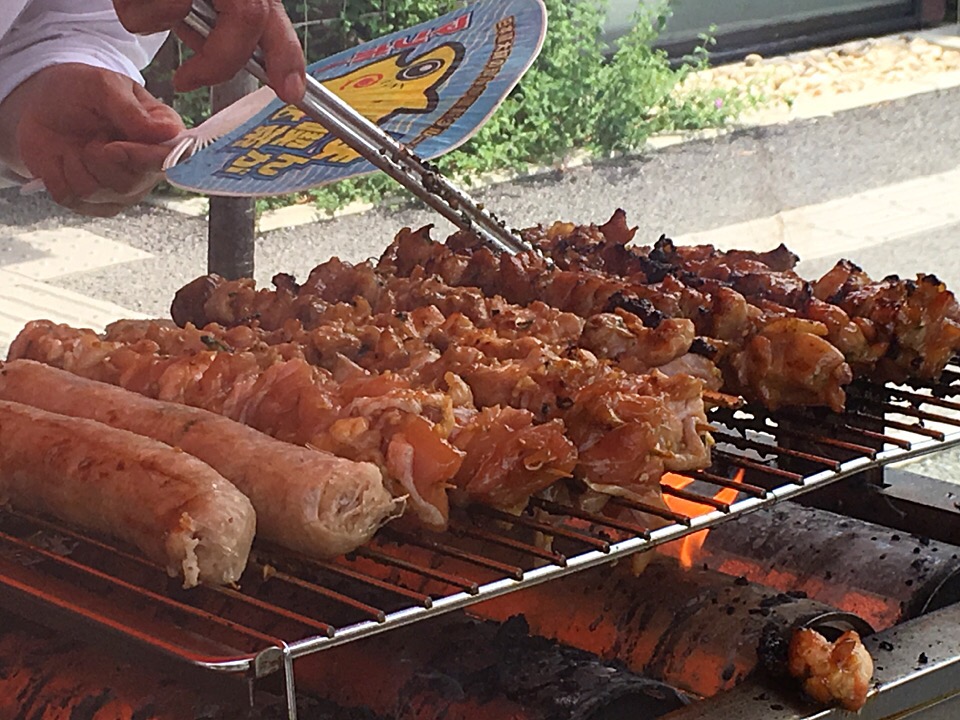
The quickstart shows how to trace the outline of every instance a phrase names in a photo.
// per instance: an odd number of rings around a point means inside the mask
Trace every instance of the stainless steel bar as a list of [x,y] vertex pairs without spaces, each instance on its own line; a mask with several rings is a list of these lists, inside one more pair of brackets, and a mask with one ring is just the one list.
[[774,444],[769,444],[721,430],[712,432],[715,439],[746,449],[752,449],[758,452],[795,458],[804,460],[833,469],[840,467],[840,461],[832,458],[827,458],[808,452],[787,448]]
[[630,509],[656,516],[684,526],[689,527],[691,523],[691,518],[687,516],[665,508],[627,498],[619,497],[613,497],[608,502]]
[[[0,589],[4,589],[4,593],[12,591],[16,594],[16,603],[22,609],[27,601],[39,606],[48,606],[65,613],[76,619],[82,618],[96,625],[100,629],[116,633],[152,650],[195,666],[229,673],[246,672],[251,668],[254,658],[254,654],[230,657],[215,657],[199,653],[169,641],[158,633],[150,633],[117,619],[78,605],[65,595],[46,592],[33,584],[21,582],[10,576],[0,575]],[[38,620],[37,613],[32,613],[31,619]],[[8,609],[16,610],[15,606]]]
[[936,397],[932,395],[927,395],[894,387],[885,387],[884,390],[893,396],[912,401],[916,403],[931,405],[953,410],[960,410],[960,402],[951,401]]
[[681,488],[676,488],[669,486],[663,486],[662,489],[663,494],[672,496],[702,505],[711,507],[725,513],[730,513],[731,504],[694,493]]
[[853,411],[850,415],[906,432],[927,437],[938,440],[944,439],[945,435],[943,432],[926,428],[914,423],[906,423],[888,418],[861,411]]
[[649,538],[649,529],[633,523],[627,522],[600,514],[569,507],[550,501],[535,497],[529,502],[532,506],[540,508],[551,514],[559,516],[567,516],[585,520],[595,524],[605,526],[642,537]]
[[329,571],[374,587],[408,598],[424,608],[432,607],[432,600],[429,596],[389,582],[371,576],[365,573],[353,571],[334,563],[317,563],[317,566]]
[[803,474],[788,471],[780,468],[770,466],[763,463],[754,461],[737,454],[714,449],[713,454],[730,464],[747,469],[753,470],[764,474],[781,478],[794,483],[803,483]]
[[[353,570],[338,563],[318,560],[291,551],[283,551],[288,558],[323,571],[329,572],[361,583],[368,586],[404,597],[425,607],[429,607],[432,603],[431,597],[423,594],[369,575],[365,573]],[[262,558],[258,556],[257,561],[263,562]],[[265,556],[269,558],[269,553]]]
[[846,451],[873,459],[877,452],[875,448],[808,432],[789,427],[785,427],[781,424],[770,428],[770,432],[775,434],[798,439],[824,446]]
[[91,567],[75,561],[68,557],[50,551],[0,531],[0,539],[25,551],[34,553],[48,560],[94,578],[110,586],[124,590],[181,614],[191,616],[208,623],[218,625],[241,636],[270,645],[277,645],[281,640],[231,620],[210,613],[110,575]]
[[444,543],[393,530],[388,527],[381,531],[384,535],[392,537],[405,544],[424,548],[436,553],[495,571],[503,573],[507,576],[517,580],[522,580],[523,576],[522,568],[502,562],[457,548]]
[[[357,610],[380,622],[385,621],[385,612],[366,603],[361,602],[344,594],[316,584],[308,582],[284,572],[274,570],[270,574],[270,580],[274,580],[291,585],[301,590],[321,596]],[[335,634],[335,630],[332,626],[326,625],[329,630],[325,631],[330,638]]]
[[[112,557],[120,557],[127,561],[163,574],[164,568],[143,557],[127,552],[68,527],[58,525],[42,518],[11,509],[6,511],[10,515],[20,518],[36,526],[61,534],[67,535],[107,553]],[[333,636],[333,627],[328,624],[264,601],[231,588],[208,585],[202,585],[194,592],[207,592],[221,595],[259,610],[291,620],[329,636]],[[341,594],[327,591],[335,595]]]
[[516,515],[484,506],[474,506],[469,509],[471,513],[479,514],[496,519],[500,521],[524,527],[550,535],[578,542],[601,551],[608,551],[611,543],[579,531],[543,522],[523,515]]
[[767,496],[767,490],[761,487],[735,480],[736,479],[726,478],[707,471],[694,471],[689,475],[697,480],[723,487],[731,488],[756,497],[763,498]]
[[[514,253],[533,250],[465,193],[376,125],[365,118],[308,74],[307,91],[299,107],[363,157],[413,193],[417,197],[461,229],[475,232],[488,244],[499,250]],[[183,22],[205,38],[216,24],[216,11],[204,0],[194,0],[191,12]],[[259,48],[246,66],[247,71],[265,84],[269,85],[262,53]]]
[[452,522],[449,529],[454,535],[463,536],[490,543],[530,556],[544,560],[560,567],[566,567],[566,557],[562,554],[555,551],[544,549],[524,542],[475,527]]
[[[271,615],[278,616],[310,628],[332,638],[334,630],[331,625],[271,603],[265,602],[259,599],[228,587],[209,586],[203,585],[193,592],[207,592],[227,597],[234,601],[257,609]],[[11,513],[21,517],[28,517],[39,525],[82,540],[102,550],[109,552],[111,557],[119,557],[147,568],[163,573],[163,568],[146,559],[118,549],[69,529],[58,526],[52,523],[11,511]]]
[[359,557],[364,557],[380,564],[395,567],[460,589],[470,594],[476,594],[478,585],[475,581],[449,573],[421,566],[416,563],[392,556],[382,552],[364,547],[356,549],[355,554]]
[[[891,444],[899,447],[903,450],[909,450],[913,444],[910,441],[888,435],[884,433],[857,426],[847,422],[842,422],[838,424],[843,430],[855,433],[867,438],[885,443]],[[882,421],[874,416],[874,419]]]
[[870,400],[867,401],[886,412],[907,415],[918,419],[950,425],[956,427],[960,427],[960,419],[934,413],[928,412],[912,406],[902,406],[887,402],[882,402]]

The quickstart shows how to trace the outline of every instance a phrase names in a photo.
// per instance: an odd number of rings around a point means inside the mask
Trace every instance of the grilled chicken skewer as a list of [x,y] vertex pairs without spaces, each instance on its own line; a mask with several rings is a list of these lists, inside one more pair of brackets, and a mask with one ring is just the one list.
[[257,328],[227,330],[212,324],[201,329],[158,328],[156,324],[133,321],[108,327],[107,338],[134,342],[150,334],[167,351],[191,345],[202,347],[202,336],[223,343],[243,343],[236,349],[260,355],[298,356],[329,369],[342,379],[356,372],[392,372],[408,380],[413,388],[444,392],[453,397],[457,415],[467,406],[485,409],[514,408],[528,413],[538,423],[563,422],[567,435],[576,443],[580,454],[573,473],[595,491],[623,495],[644,501],[659,500],[659,478],[665,469],[680,471],[704,467],[709,463],[701,383],[687,376],[634,375],[597,361],[591,354],[575,350],[560,354],[533,338],[500,338],[491,329],[481,330],[462,314],[445,317],[432,305],[406,313],[369,314],[347,304],[329,305],[325,320],[308,329],[293,320],[271,333]]
[[852,380],[852,373],[842,354],[822,336],[828,333],[823,323],[793,317],[767,316],[734,290],[724,287],[707,294],[667,276],[661,282],[650,284],[646,278],[620,278],[593,270],[565,270],[546,266],[536,254],[496,255],[478,244],[474,235],[458,232],[444,245],[432,242],[425,233],[401,232],[383,255],[378,266],[382,273],[403,276],[424,273],[437,275],[450,285],[479,287],[487,295],[499,295],[520,305],[538,299],[556,308],[585,317],[619,308],[639,317],[645,325],[656,327],[666,318],[689,318],[709,345],[715,348],[727,391],[741,393],[774,409],[786,405],[825,405],[840,411],[845,401],[844,386]]

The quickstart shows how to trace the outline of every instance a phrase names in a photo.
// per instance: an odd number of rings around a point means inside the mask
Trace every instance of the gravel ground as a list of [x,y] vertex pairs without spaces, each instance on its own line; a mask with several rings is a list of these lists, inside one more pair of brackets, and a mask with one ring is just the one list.
[[843,94],[906,81],[921,81],[943,73],[960,71],[960,49],[942,46],[924,38],[901,35],[855,41],[836,46],[765,59],[757,54],[748,55],[744,61],[708,69],[692,75],[688,82],[693,86],[709,85],[730,88],[748,88],[753,93],[775,104],[790,104],[799,96],[817,97]]

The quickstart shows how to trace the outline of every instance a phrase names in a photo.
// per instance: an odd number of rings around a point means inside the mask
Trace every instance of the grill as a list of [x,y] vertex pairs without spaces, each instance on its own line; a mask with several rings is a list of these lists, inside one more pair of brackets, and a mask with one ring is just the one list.
[[336,561],[321,562],[257,544],[241,589],[201,587],[185,593],[165,578],[162,571],[134,553],[50,521],[12,511],[0,511],[0,605],[83,637],[117,638],[133,649],[145,647],[198,669],[242,676],[253,681],[279,672],[286,697],[286,718],[298,717],[293,668],[297,659],[611,562],[883,466],[960,444],[960,379],[960,366],[949,366],[939,382],[912,381],[906,385],[852,385],[845,413],[798,409],[780,412],[730,404],[712,410],[716,443],[712,468],[691,474],[686,486],[663,485],[664,494],[683,500],[689,512],[670,511],[620,498],[610,502],[662,519],[648,527],[536,498],[520,517],[478,506],[454,512],[449,533],[434,536],[383,529],[371,545]]

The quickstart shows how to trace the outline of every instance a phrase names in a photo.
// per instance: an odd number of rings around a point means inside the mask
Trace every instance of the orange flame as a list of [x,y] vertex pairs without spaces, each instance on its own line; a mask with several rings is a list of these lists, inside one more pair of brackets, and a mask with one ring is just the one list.
[[[677,558],[684,569],[690,569],[696,560],[710,530],[706,529],[661,546],[661,551]],[[670,509],[690,517],[701,515],[711,511],[710,507],[693,501],[664,494],[663,498]],[[676,489],[682,489],[694,482],[693,478],[673,473],[665,473],[661,479],[661,484],[667,485]],[[733,503],[740,492],[734,488],[722,487],[713,497],[717,500],[724,503]],[[740,469],[733,479],[734,482],[742,482],[744,470]]]

